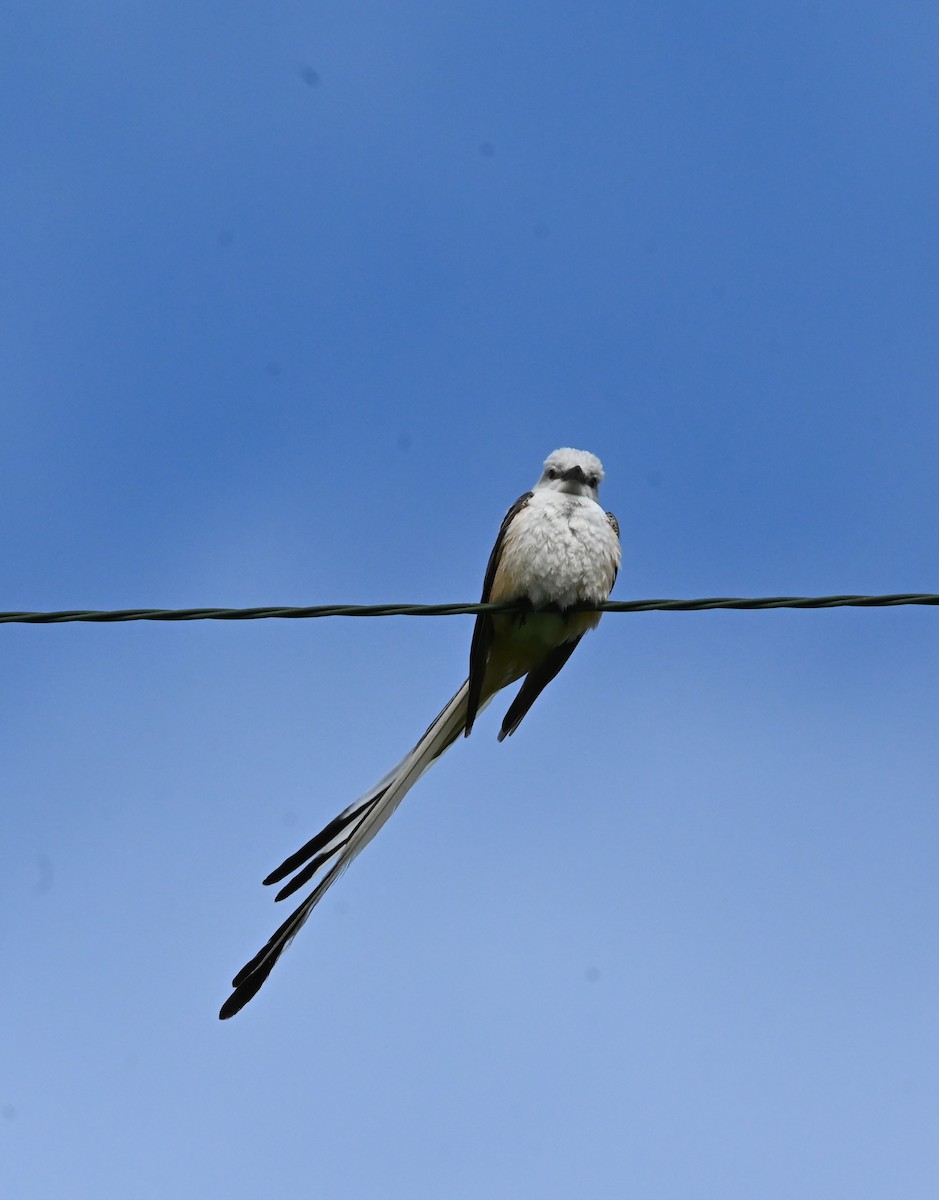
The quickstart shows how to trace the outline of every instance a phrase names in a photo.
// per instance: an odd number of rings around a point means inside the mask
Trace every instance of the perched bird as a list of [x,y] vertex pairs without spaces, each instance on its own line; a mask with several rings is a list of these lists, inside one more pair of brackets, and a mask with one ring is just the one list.
[[542,690],[559,673],[585,632],[599,624],[600,613],[579,608],[604,602],[610,594],[621,560],[618,524],[598,503],[598,488],[604,473],[599,458],[588,452],[563,447],[547,457],[540,480],[511,506],[503,521],[485,575],[481,602],[517,603],[518,612],[477,615],[470,651],[469,676],[408,754],[390,772],[263,880],[267,886],[287,880],[274,898],[280,901],[320,875],[314,889],[234,978],[232,993],[219,1012],[221,1020],[233,1016],[257,993],[280,956],[332,883],[383,825],[427,768],[463,733],[468,736],[479,712],[498,691],[524,676],[524,682],[506,714],[498,737],[500,741],[514,732]]

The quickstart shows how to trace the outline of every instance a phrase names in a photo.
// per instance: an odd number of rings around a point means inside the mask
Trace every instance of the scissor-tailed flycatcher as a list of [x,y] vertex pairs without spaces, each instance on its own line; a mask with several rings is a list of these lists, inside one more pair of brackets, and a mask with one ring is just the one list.
[[323,872],[312,892],[233,979],[233,993],[219,1011],[223,1020],[235,1014],[256,994],[280,956],[331,884],[385,823],[416,781],[462,733],[468,736],[478,713],[501,688],[525,676],[523,684],[508,710],[498,736],[500,741],[514,732],[542,690],[560,671],[585,632],[599,624],[600,612],[567,612],[575,606],[603,603],[611,591],[622,558],[617,520],[598,505],[598,487],[604,475],[600,460],[588,452],[565,448],[550,454],[539,482],[510,508],[502,524],[487,567],[481,602],[521,602],[535,612],[477,615],[471,646],[469,677],[407,755],[395,768],[269,875],[263,883],[276,884],[293,875],[274,898],[282,900]]

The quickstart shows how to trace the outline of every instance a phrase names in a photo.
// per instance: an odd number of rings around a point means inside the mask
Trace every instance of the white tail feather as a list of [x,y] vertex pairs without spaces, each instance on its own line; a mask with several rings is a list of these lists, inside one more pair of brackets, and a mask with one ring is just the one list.
[[293,886],[305,883],[329,863],[328,868],[312,892],[275,932],[263,948],[233,979],[233,993],[219,1011],[223,1019],[234,1015],[256,994],[276,962],[330,886],[383,826],[413,786],[430,766],[462,734],[466,721],[468,686],[467,680],[431,724],[414,747],[393,770],[346,809],[326,828],[335,827],[335,832],[328,839],[316,838],[269,876],[265,882],[277,882],[296,871],[295,879],[280,891],[278,899],[290,893]]

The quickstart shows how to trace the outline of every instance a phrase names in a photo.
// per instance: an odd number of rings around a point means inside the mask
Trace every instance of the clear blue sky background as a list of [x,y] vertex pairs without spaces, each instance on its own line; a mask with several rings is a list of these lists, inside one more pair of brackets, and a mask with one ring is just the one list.
[[[501,516],[558,444],[594,450],[608,468],[603,498],[623,525],[619,597],[939,590],[939,11],[934,2],[316,3],[72,4],[9,0],[2,14],[0,248],[0,549],[3,609],[474,600]],[[232,1023],[215,1018],[231,976],[279,919],[260,878],[399,757],[465,675],[469,618],[0,629],[3,806],[0,1189],[11,1200],[297,1196],[358,1200],[588,1197],[933,1200],[939,1188],[939,614],[933,610],[607,616],[510,742],[496,744],[497,708],[423,782],[311,920],[258,998]]]

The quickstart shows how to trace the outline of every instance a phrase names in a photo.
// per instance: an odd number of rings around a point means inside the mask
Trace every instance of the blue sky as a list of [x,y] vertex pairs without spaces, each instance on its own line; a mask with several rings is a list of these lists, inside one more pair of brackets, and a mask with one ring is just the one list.
[[[608,469],[603,499],[623,527],[619,597],[938,590],[939,12],[921,3],[375,3],[29,4],[11,0],[3,14],[0,228],[0,538],[3,609],[474,600],[502,514],[560,444],[594,450]],[[260,878],[398,759],[465,675],[470,619],[4,628],[0,732],[5,802],[0,1182],[11,1198],[326,1195],[335,1199],[508,1197],[934,1198],[939,1177],[938,644],[933,610],[609,615],[511,739],[498,746],[499,703],[426,778],[317,912],[258,998],[232,1023],[215,1018],[231,975],[271,932],[278,917]]]

